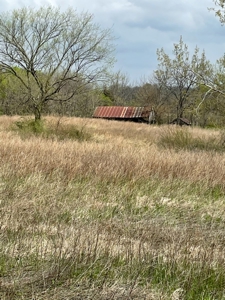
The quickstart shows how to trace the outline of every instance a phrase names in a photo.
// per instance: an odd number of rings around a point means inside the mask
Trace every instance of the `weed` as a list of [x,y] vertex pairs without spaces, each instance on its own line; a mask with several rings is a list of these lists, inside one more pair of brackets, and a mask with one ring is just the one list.
[[44,122],[40,120],[38,121],[37,121],[30,119],[23,119],[19,121],[16,121],[15,123],[16,127],[19,131],[22,134],[27,135],[32,134],[39,135],[45,132],[46,129],[45,128]]
[[22,137],[30,137],[33,135],[40,136],[43,138],[45,138],[61,140],[69,139],[81,141],[86,141],[90,139],[91,137],[90,133],[88,133],[85,129],[85,125],[80,128],[76,126],[72,125],[68,125],[62,124],[59,122],[55,125],[47,122],[43,120],[36,121],[31,119],[23,119],[15,122],[15,125],[14,130],[17,130]]
[[219,138],[214,136],[211,136],[206,139],[206,138],[199,137],[195,137],[191,131],[189,129],[185,128],[179,128],[175,127],[177,128],[168,128],[163,131],[159,140],[158,145],[164,148],[169,148],[177,150],[188,150],[195,151],[193,150],[212,151],[224,151],[224,135],[221,131]]
[[91,134],[86,131],[85,127],[77,128],[76,126],[72,125],[58,125],[56,128],[52,127],[49,130],[49,135],[50,137],[54,137],[55,136],[58,140],[73,139],[71,140],[85,141],[90,140],[91,136]]
[[[223,234],[225,221],[224,182],[225,175],[224,160],[220,132],[208,129],[147,126],[146,124],[135,124],[70,118],[60,119],[48,116],[40,127],[27,120],[24,124],[18,117],[8,118],[0,117],[1,128],[0,169],[0,298],[4,300],[41,299],[69,299],[146,299],[161,300],[174,299],[181,292],[183,300],[200,299],[224,299],[225,272],[223,268],[225,261],[224,249],[225,239]],[[17,132],[9,130],[12,123]]]

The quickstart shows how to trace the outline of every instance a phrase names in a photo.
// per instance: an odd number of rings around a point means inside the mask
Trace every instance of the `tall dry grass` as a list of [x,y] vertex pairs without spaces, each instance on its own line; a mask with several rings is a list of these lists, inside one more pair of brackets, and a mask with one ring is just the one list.
[[[19,135],[6,131],[1,133],[2,145],[0,150],[1,158],[15,174],[22,175],[32,174],[34,172],[41,172],[48,175],[56,171],[61,173],[66,178],[71,179],[77,176],[93,176],[103,179],[114,179],[147,180],[152,176],[164,179],[184,179],[190,182],[201,182],[210,186],[220,185],[224,187],[225,169],[225,160],[224,153],[207,152],[173,151],[174,150],[160,149],[157,145],[157,140],[160,134],[165,128],[148,127],[143,124],[135,126],[136,124],[107,122],[93,120],[84,126],[96,135],[91,141],[81,143],[78,141],[68,140],[60,142],[56,140],[39,138],[35,136],[29,139],[22,140]],[[199,135],[200,130],[193,129],[193,134]],[[67,124],[73,122],[73,120],[67,120]],[[99,121],[99,128],[94,131],[98,123]],[[77,119],[81,122],[81,127],[84,121]],[[208,135],[213,134],[209,131]]]
[[[59,119],[52,117],[46,118],[46,126],[56,130],[62,127],[77,128],[88,132],[90,139],[82,141],[68,138],[60,139],[55,136],[36,135],[24,136],[19,132],[12,130],[12,126],[20,117],[0,117],[0,160],[1,164],[0,177],[0,224],[1,228],[0,251],[0,299],[174,299],[179,290],[181,299],[224,299],[225,273],[222,267],[225,261],[223,228],[225,220],[224,186],[225,172],[225,154],[221,151],[178,150],[159,146],[161,139],[167,130],[175,130],[170,128],[100,120],[67,118]],[[210,131],[194,128],[187,128],[192,136],[206,140],[214,137],[219,140],[219,131]]]

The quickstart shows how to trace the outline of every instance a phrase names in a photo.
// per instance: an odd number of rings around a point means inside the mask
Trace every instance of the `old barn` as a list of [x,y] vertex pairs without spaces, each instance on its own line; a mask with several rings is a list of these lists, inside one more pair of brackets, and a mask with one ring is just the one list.
[[120,106],[97,106],[93,114],[94,119],[95,118],[101,118],[115,120],[129,121],[138,122],[154,123],[155,121],[155,114],[153,109],[148,107],[138,107],[126,106],[128,107]]

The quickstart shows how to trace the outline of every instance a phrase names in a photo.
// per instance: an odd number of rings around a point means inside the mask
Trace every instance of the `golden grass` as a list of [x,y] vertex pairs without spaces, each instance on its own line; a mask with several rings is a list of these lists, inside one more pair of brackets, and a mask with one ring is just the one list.
[[[1,236],[0,247],[1,252],[0,273],[1,299],[31,299],[32,295],[38,299],[169,299],[178,288],[184,288],[188,297],[189,284],[193,284],[193,278],[189,277],[196,263],[204,269],[212,268],[217,272],[218,266],[225,263],[223,228],[225,220],[225,154],[211,151],[179,151],[164,149],[157,146],[160,137],[167,127],[161,127],[92,119],[64,118],[60,120],[60,124],[82,128],[91,134],[91,139],[83,142],[68,139],[61,141],[40,136],[21,137],[19,133],[11,130],[12,125],[19,117],[0,117],[0,160],[1,164],[0,177],[0,215]],[[159,280],[155,283],[155,276],[145,275],[157,266],[167,266],[166,274],[169,278],[175,264],[178,268],[177,272],[183,276],[181,281],[175,277],[171,283],[159,272]],[[189,128],[193,136],[206,139],[212,136],[218,137],[218,131]],[[55,127],[60,126],[56,117],[46,117],[47,126]],[[186,275],[184,264],[189,271]]]
[[[93,140],[82,143],[68,140],[60,142],[56,140],[50,140],[34,137],[27,140],[23,140],[18,136],[11,132],[1,132],[1,145],[0,153],[1,157],[13,172],[14,174],[25,175],[40,172],[48,175],[55,172],[61,172],[66,178],[71,179],[77,176],[94,176],[104,179],[116,179],[125,177],[135,181],[138,180],[146,180],[150,177],[155,176],[172,179],[181,178],[191,182],[202,181],[202,184],[212,186],[219,184],[225,185],[225,159],[224,154],[209,152],[179,152],[160,149],[154,144],[163,128],[150,127],[143,124],[138,125],[134,124],[111,122],[91,121],[85,125],[87,130],[95,133]],[[104,127],[104,132],[99,134],[101,127]],[[78,121],[74,122],[71,119],[71,123],[77,124]],[[94,131],[98,123],[100,127]],[[200,129],[195,131],[199,135]],[[78,119],[82,125],[83,120]],[[118,129],[122,127],[121,133]],[[209,131],[209,136],[213,133]],[[192,133],[195,134],[194,128]]]

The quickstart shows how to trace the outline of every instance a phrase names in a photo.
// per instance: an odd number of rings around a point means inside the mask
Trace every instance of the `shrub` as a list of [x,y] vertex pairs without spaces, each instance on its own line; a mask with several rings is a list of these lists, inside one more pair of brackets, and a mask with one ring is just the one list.
[[42,120],[36,121],[32,119],[23,119],[20,121],[15,122],[16,128],[20,133],[31,134],[40,134],[44,132],[45,132],[45,128],[44,123]]
[[87,132],[84,126],[80,128],[74,125],[70,125],[60,124],[55,127],[50,127],[49,130],[49,136],[55,136],[58,140],[71,139],[77,140],[80,141],[86,141],[90,139],[91,137],[90,133]]
[[176,150],[194,150],[217,151],[224,151],[225,141],[225,133],[221,132],[219,139],[215,136],[211,136],[207,138],[199,137],[197,137],[193,136],[192,132],[187,128],[177,128],[171,127],[166,129],[161,133],[159,140],[158,145],[164,148],[172,148]]
[[85,141],[90,139],[91,135],[85,130],[85,126],[78,128],[77,126],[69,124],[68,125],[64,124],[60,124],[59,121],[56,125],[40,120],[41,121],[37,121],[30,119],[23,119],[20,121],[15,122],[16,127],[14,129],[19,132],[19,134],[23,137],[29,137],[33,135],[40,135],[44,138],[54,138],[58,140],[71,139],[77,140],[80,141]]

